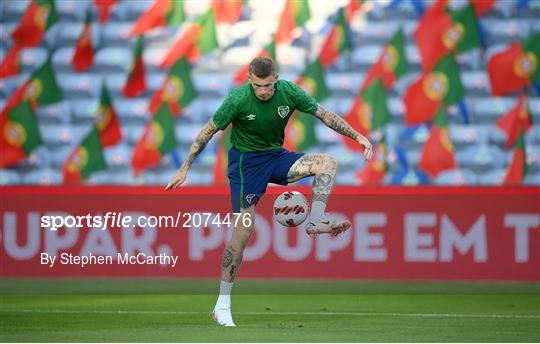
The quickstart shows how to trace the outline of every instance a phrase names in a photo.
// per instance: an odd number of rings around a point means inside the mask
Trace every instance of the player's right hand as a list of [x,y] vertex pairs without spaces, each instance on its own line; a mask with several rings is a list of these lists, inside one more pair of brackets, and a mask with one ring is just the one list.
[[185,182],[186,178],[186,174],[187,172],[183,170],[179,170],[176,174],[171,180],[165,188],[165,190],[170,190],[176,188],[180,186]]

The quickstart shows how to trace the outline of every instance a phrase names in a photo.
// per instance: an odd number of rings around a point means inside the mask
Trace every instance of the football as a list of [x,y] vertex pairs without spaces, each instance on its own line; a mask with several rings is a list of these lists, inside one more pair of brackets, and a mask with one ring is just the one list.
[[291,227],[296,227],[303,223],[306,219],[309,213],[309,205],[307,199],[302,193],[294,191],[286,191],[279,195],[275,200],[273,206],[273,213],[276,221],[284,226]]

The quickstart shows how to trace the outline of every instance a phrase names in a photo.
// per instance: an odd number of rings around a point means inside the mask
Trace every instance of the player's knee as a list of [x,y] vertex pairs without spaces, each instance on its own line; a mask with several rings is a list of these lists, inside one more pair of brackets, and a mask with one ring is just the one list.
[[323,158],[324,170],[328,172],[329,171],[334,172],[337,170],[338,166],[338,160],[333,157],[327,154],[323,154]]

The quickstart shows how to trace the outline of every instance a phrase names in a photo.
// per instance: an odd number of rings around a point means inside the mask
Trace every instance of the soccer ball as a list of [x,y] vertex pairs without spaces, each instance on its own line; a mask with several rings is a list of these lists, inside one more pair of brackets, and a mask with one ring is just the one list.
[[308,201],[302,193],[294,191],[287,191],[279,195],[275,200],[273,206],[273,213],[276,221],[284,226],[291,227],[296,227],[303,223],[306,219],[309,213],[309,208]]

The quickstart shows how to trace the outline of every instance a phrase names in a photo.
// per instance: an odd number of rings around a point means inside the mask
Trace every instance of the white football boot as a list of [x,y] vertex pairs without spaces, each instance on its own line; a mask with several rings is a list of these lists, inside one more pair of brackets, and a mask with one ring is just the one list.
[[311,236],[315,236],[319,234],[327,233],[336,236],[346,231],[351,227],[351,223],[348,221],[339,221],[333,220],[327,216],[323,216],[314,222],[309,222],[305,230],[307,234]]
[[229,327],[236,327],[236,326],[232,318],[231,312],[231,308],[230,307],[226,308],[216,307],[213,311],[213,318],[220,326]]

